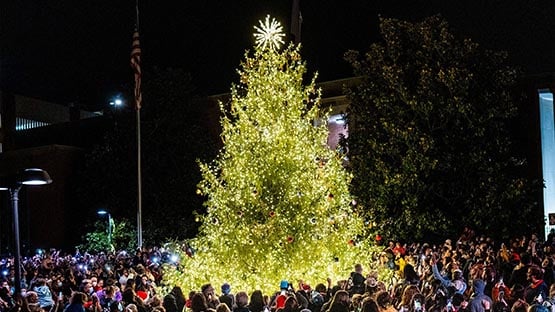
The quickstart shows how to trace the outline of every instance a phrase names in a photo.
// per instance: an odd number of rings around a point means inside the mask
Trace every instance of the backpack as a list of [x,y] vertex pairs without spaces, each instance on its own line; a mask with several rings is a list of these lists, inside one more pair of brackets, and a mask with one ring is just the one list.
[[312,291],[310,301],[313,305],[318,306],[320,306],[324,304],[324,298],[320,293],[316,291]]
[[276,302],[276,310],[280,308],[283,308],[285,304],[285,302],[288,297],[287,295],[281,294],[277,296],[275,300]]

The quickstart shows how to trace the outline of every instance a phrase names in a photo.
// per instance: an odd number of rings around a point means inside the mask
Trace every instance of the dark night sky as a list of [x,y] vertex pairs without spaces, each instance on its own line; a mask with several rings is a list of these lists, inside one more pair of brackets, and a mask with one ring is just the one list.
[[[99,108],[106,103],[110,96],[132,83],[132,74],[129,64],[131,36],[134,26],[134,0],[57,0],[53,1],[19,0],[4,1],[0,7],[0,82],[2,89],[61,103],[77,102],[91,108]],[[311,71],[319,70],[321,81],[350,76],[350,70],[341,57],[347,49],[366,50],[370,43],[378,40],[377,27],[378,15],[416,21],[433,14],[441,13],[448,21],[457,35],[471,38],[489,48],[508,50],[515,64],[521,66],[527,74],[555,71],[555,2],[551,0],[340,0],[301,0],[303,55]],[[280,20],[288,30],[292,0],[252,0],[150,1],[140,0],[141,43],[143,52],[143,67],[178,67],[190,72],[200,94],[211,94],[227,92],[232,81],[236,81],[235,70],[243,57],[244,50],[252,46],[252,26],[268,13]]]

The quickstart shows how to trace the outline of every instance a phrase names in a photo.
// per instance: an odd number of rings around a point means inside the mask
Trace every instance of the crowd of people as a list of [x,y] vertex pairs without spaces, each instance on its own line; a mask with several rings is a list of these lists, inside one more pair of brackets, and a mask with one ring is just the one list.
[[2,284],[0,288],[0,311],[45,312],[82,312],[86,311],[103,312],[116,311],[121,312],[128,307],[132,310],[126,312],[149,312],[162,305],[157,296],[156,284],[160,282],[162,277],[161,263],[172,261],[170,254],[158,248],[147,250],[140,250],[130,255],[124,251],[116,253],[82,254],[78,251],[73,254],[63,254],[56,250],[38,250],[33,257],[21,259],[21,294],[15,294],[15,267],[13,258],[1,259],[0,266],[2,274]]
[[388,270],[390,274],[380,275],[376,272],[365,272],[363,264],[354,264],[353,272],[344,279],[334,282],[330,279],[312,286],[301,280],[276,282],[276,293],[264,295],[259,289],[249,294],[243,291],[233,292],[230,284],[214,285],[207,283],[197,290],[189,290],[187,297],[177,285],[167,294],[159,294],[156,286],[162,280],[161,261],[171,262],[171,256],[158,249],[139,251],[132,256],[125,253],[91,255],[87,254],[61,255],[57,251],[41,252],[31,258],[23,259],[22,295],[14,295],[13,278],[13,261],[3,259],[1,265],[3,278],[0,290],[0,311],[45,312],[131,312],[398,312],[555,312],[555,232],[551,233],[545,242],[541,242],[536,235],[514,239],[505,243],[498,243],[487,237],[476,235],[468,228],[456,241],[447,240],[441,244],[407,244],[392,241],[385,245],[378,260],[381,270]]

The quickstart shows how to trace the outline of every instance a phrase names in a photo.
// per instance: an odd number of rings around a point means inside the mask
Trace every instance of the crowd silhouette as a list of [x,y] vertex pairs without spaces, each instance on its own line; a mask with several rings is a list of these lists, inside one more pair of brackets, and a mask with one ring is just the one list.
[[468,227],[456,241],[448,239],[440,244],[387,242],[374,263],[353,264],[353,271],[343,279],[335,281],[328,279],[311,286],[301,277],[286,277],[281,281],[276,281],[275,293],[263,294],[259,289],[250,293],[240,290],[235,292],[231,284],[213,285],[208,281],[198,290],[188,290],[187,297],[179,286],[174,286],[170,292],[162,294],[159,286],[163,279],[162,263],[178,264],[179,259],[160,248],[142,249],[131,255],[126,252],[90,254],[62,254],[57,250],[38,251],[34,256],[22,259],[21,294],[14,294],[14,273],[13,258],[3,259],[0,264],[3,280],[0,289],[0,311],[43,312],[263,312],[525,312],[555,312],[555,273],[553,265],[555,257],[555,232],[551,232],[544,243],[535,235],[518,237],[506,242],[497,242],[488,237],[477,235]]

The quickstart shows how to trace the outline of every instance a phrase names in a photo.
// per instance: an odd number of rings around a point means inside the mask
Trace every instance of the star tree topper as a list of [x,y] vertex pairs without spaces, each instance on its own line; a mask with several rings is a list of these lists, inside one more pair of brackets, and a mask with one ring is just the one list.
[[282,38],[285,36],[283,29],[280,23],[273,18],[272,17],[270,21],[270,15],[267,15],[264,22],[261,20],[259,21],[260,27],[254,25],[255,31],[254,36],[256,40],[257,47],[259,47],[263,50],[268,49],[275,50],[279,49],[284,42]]

